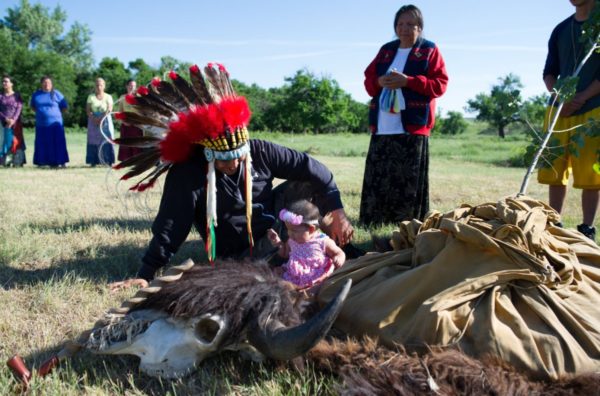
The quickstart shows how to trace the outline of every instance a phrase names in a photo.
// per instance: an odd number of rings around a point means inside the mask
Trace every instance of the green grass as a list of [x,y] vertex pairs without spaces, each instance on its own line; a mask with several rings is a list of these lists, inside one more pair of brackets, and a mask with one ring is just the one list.
[[[5,361],[15,353],[22,354],[30,367],[36,367],[59,348],[64,341],[91,327],[104,311],[121,303],[132,291],[110,294],[105,286],[107,282],[121,279],[135,274],[141,257],[151,236],[150,225],[160,198],[160,187],[141,195],[127,194],[127,185],[118,183],[119,174],[106,168],[90,168],[84,165],[86,135],[81,133],[68,133],[67,138],[71,160],[66,169],[40,169],[31,165],[34,143],[32,132],[26,134],[28,164],[22,168],[0,168],[0,299],[0,357]],[[335,380],[309,368],[302,374],[289,369],[240,361],[234,353],[208,361],[191,377],[176,381],[163,381],[149,378],[137,372],[137,360],[132,357],[103,357],[82,353],[47,377],[33,379],[30,394],[66,395],[217,394],[253,395],[281,394],[298,395],[334,393]],[[432,209],[447,211],[464,203],[477,204],[494,201],[518,191],[526,169],[498,166],[506,163],[516,150],[527,145],[523,137],[511,136],[503,141],[480,125],[472,124],[465,135],[452,137],[434,136],[431,140],[430,195]],[[353,222],[357,220],[368,135],[287,135],[271,133],[255,133],[254,137],[264,138],[313,154],[332,169],[342,193],[349,217]],[[197,261],[203,257],[203,249],[197,234],[192,234],[172,262],[178,263],[189,257]],[[574,191],[569,194],[564,215],[564,224],[573,227],[580,219],[579,193]],[[390,225],[373,230],[356,226],[355,240],[361,247],[370,247],[370,234],[387,235],[395,228]],[[16,393],[18,386],[7,367],[0,368],[0,394]],[[531,180],[529,195],[546,201],[546,188]]]

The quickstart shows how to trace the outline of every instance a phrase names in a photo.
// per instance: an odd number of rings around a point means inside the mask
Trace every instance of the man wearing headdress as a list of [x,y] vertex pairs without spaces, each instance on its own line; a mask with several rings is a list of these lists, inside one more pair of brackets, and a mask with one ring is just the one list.
[[[306,154],[262,140],[250,140],[245,144],[252,159],[252,234],[258,241],[266,234],[266,230],[273,227],[276,217],[275,203],[273,191],[273,178],[311,182],[317,192],[317,204],[322,214],[330,213],[332,217],[331,235],[341,247],[348,243],[352,235],[352,227],[345,215],[339,191],[329,170],[322,164]],[[210,232],[205,225],[207,221],[206,210],[206,170],[208,165],[200,147],[193,153],[188,161],[172,166],[167,175],[159,211],[152,226],[153,237],[142,260],[143,264],[138,273],[138,277],[148,280],[152,279],[156,270],[165,265],[187,237],[194,224],[206,242]],[[246,161],[244,153],[239,153],[240,157],[229,160],[215,160],[217,225],[214,229],[216,257],[239,258],[249,252],[249,243],[244,195],[244,169]],[[251,255],[259,258],[265,252],[257,245]]]
[[[322,214],[330,218],[330,225],[325,229],[340,246],[346,246],[352,238],[353,228],[345,214],[340,195],[332,174],[323,164],[306,154],[266,141],[249,139],[247,128],[251,113],[245,98],[236,95],[230,84],[227,72],[221,65],[208,65],[203,74],[196,65],[190,68],[190,84],[174,73],[170,76],[173,82],[155,81],[127,100],[138,108],[137,114],[117,113],[117,118],[139,125],[146,123],[159,126],[156,122],[171,106],[165,96],[173,91],[194,105],[178,113],[166,126],[167,130],[155,151],[164,165],[160,165],[133,188],[141,191],[153,184],[157,176],[168,170],[159,210],[152,226],[153,235],[135,280],[125,281],[125,286],[151,280],[157,270],[166,265],[186,239],[193,225],[197,228],[206,244],[207,258],[265,258],[266,249],[272,249],[265,232],[276,225],[276,195],[273,184],[274,178],[307,183],[310,187],[312,198]],[[129,160],[123,165],[134,169],[124,177],[141,174],[134,160]],[[157,114],[145,120],[140,114],[151,115],[148,105],[157,102]],[[146,163],[152,163],[152,149],[140,154]],[[115,283],[116,288],[124,283]],[[118,139],[117,143],[128,143]],[[172,100],[174,108],[178,103]]]

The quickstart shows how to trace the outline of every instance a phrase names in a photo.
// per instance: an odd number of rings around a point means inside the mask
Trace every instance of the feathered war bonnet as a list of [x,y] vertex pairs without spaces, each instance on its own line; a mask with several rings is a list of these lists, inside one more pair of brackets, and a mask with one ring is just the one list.
[[207,228],[206,249],[210,262],[215,259],[215,234],[214,230],[217,225],[215,160],[230,160],[243,158],[242,168],[244,173],[247,226],[250,248],[254,247],[251,227],[252,201],[251,159],[248,141],[250,137],[246,128],[250,120],[251,113],[246,99],[236,94],[231,84],[228,73],[223,65],[209,63],[202,71],[196,64],[189,68],[189,81],[173,71],[169,73],[169,81],[164,81],[158,78],[153,79],[147,86],[141,86],[135,95],[127,95],[125,99],[133,110],[117,113],[114,117],[144,130],[144,137],[115,139],[115,143],[128,146],[147,148],[139,154],[115,165],[114,169],[129,168],[122,180],[141,175],[141,179],[130,190],[143,191],[153,186],[158,177],[169,169],[172,164],[185,161],[189,158],[195,145],[204,146],[204,154],[208,162],[207,179]]

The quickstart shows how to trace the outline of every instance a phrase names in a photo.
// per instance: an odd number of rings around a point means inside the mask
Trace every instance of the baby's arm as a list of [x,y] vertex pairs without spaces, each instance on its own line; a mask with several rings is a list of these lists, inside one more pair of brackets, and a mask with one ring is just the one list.
[[287,243],[282,241],[277,233],[277,232],[272,229],[268,229],[267,232],[267,236],[273,247],[277,247],[279,248],[278,253],[278,255],[284,258],[288,258],[289,256],[289,247]]
[[346,256],[342,249],[336,245],[332,239],[327,237],[325,241],[325,251],[327,256],[331,259],[333,264],[336,269],[341,267],[345,262]]

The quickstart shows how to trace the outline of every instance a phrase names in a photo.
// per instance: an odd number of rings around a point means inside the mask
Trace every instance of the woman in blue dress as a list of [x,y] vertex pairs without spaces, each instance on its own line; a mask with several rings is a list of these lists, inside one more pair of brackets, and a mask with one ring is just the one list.
[[40,166],[63,167],[69,160],[63,123],[62,112],[67,109],[67,102],[62,93],[54,89],[51,78],[47,76],[43,76],[40,81],[42,88],[33,93],[30,104],[35,113],[35,146],[33,164]]

